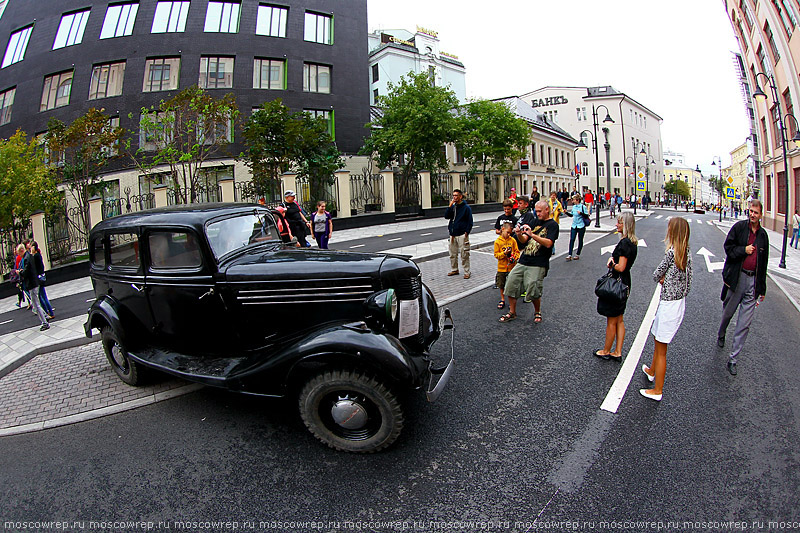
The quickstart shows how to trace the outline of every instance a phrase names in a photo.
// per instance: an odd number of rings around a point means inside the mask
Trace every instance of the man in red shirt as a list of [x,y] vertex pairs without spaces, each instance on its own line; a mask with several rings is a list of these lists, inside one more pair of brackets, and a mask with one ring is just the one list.
[[585,203],[588,205],[592,205],[594,198],[592,192],[589,190],[587,190],[584,196]]

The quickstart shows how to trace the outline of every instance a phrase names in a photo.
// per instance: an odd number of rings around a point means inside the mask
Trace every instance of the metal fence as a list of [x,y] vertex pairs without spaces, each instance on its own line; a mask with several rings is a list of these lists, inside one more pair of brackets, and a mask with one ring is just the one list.
[[469,204],[473,204],[477,203],[478,197],[478,181],[477,176],[473,173],[461,173],[459,174],[461,185],[462,193]]
[[295,178],[297,189],[297,195],[296,200],[307,213],[313,213],[316,209],[316,205],[318,201],[324,201],[326,204],[326,209],[333,215],[338,214],[339,207],[337,182],[334,180],[329,181],[325,179],[311,179],[306,176],[299,176]]
[[510,197],[511,192],[511,188],[516,188],[516,177],[511,175],[500,175],[503,180],[503,184],[504,196],[503,200]]
[[15,265],[16,247],[24,241],[29,238],[31,233],[30,220],[24,222],[16,223],[6,228],[0,229],[0,253],[2,253],[2,261],[0,261],[0,273],[4,276],[8,275],[10,271]]
[[498,196],[499,176],[488,173],[484,177],[484,203],[493,203],[503,201]]
[[59,210],[53,215],[46,217],[45,223],[47,239],[47,249],[52,266],[66,263],[80,259],[87,254],[88,244],[87,230],[83,220],[88,220],[88,213],[82,213],[82,207],[68,207],[65,199]]
[[354,215],[376,211],[382,211],[384,206],[383,177],[381,174],[372,174],[365,167],[361,174],[351,174],[349,178],[349,183],[351,195],[351,215]]
[[448,206],[451,198],[453,187],[453,181],[451,173],[431,174],[430,178],[431,188],[431,203],[432,207]]
[[405,214],[418,214],[422,212],[421,199],[421,181],[420,176],[416,173],[408,176],[399,171],[394,172],[395,212],[400,215]]
[[102,207],[104,219],[123,214],[138,211],[155,208],[155,193],[144,193],[136,195],[131,195],[132,189],[129,187],[125,187],[125,197],[123,198],[105,200]]
[[274,180],[269,180],[266,185],[259,188],[253,181],[239,182],[234,182],[234,201],[246,203],[260,203],[262,199],[266,205],[271,207],[277,205],[283,201],[280,187],[280,183]]
[[198,184],[193,187],[188,189],[171,187],[167,189],[167,204],[171,205],[220,202],[222,197],[221,188],[218,184],[210,184],[206,185]]

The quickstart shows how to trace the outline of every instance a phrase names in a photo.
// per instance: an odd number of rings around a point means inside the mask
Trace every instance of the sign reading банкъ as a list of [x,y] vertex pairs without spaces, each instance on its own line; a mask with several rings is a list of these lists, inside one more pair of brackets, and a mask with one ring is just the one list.
[[554,105],[564,104],[568,103],[568,99],[565,96],[561,95],[560,96],[556,96],[544,98],[545,99],[532,100],[531,104],[533,108]]

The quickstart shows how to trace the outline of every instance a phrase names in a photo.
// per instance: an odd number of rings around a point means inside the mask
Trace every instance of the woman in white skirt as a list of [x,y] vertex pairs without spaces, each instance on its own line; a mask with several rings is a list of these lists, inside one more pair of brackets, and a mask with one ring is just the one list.
[[690,230],[688,222],[684,218],[677,217],[670,219],[665,240],[666,248],[665,256],[654,272],[654,281],[662,284],[660,300],[651,331],[655,339],[655,344],[653,358],[650,366],[643,365],[642,370],[649,381],[654,384],[653,389],[640,389],[640,393],[645,397],[657,401],[661,400],[666,367],[666,356],[667,348],[682,322],[685,309],[685,299],[691,287],[692,275],[692,261],[689,249]]

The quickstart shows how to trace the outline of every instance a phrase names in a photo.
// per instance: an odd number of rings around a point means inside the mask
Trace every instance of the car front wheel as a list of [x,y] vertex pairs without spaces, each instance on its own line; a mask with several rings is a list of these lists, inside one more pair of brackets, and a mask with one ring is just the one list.
[[113,370],[122,381],[133,386],[140,385],[142,381],[141,370],[135,362],[130,359],[126,350],[111,327],[104,327],[101,331],[101,341],[104,352]]
[[376,379],[354,371],[331,371],[318,375],[307,382],[300,393],[299,402],[300,413],[305,424],[312,434],[332,448],[346,452],[369,453],[376,452],[390,446],[401,433],[404,418],[400,402],[388,387]]

